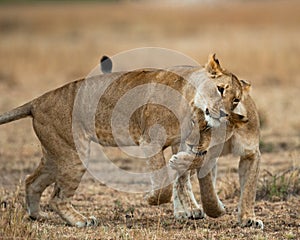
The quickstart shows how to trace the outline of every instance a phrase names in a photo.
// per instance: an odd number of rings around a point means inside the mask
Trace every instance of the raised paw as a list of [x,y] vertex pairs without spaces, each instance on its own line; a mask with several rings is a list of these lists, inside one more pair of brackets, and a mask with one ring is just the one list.
[[190,169],[190,168],[193,163],[194,158],[195,160],[195,156],[184,152],[179,152],[179,153],[172,155],[172,156],[169,161],[169,166],[173,169],[181,173],[182,173]]
[[258,219],[254,219],[250,218],[251,219],[248,219],[244,221],[241,223],[241,227],[251,227],[259,229],[262,229],[263,231],[264,225],[262,221]]
[[80,221],[75,223],[75,226],[80,228],[84,227],[97,226],[98,224],[98,220],[93,216],[90,217],[85,219],[85,221]]
[[177,170],[178,170],[179,165],[179,161],[180,161],[178,158],[177,154],[173,154],[175,155],[172,155],[169,161],[169,164],[172,169]]
[[176,163],[178,158],[176,154],[175,154],[173,155],[172,155],[169,161],[169,163],[170,167],[176,170]]

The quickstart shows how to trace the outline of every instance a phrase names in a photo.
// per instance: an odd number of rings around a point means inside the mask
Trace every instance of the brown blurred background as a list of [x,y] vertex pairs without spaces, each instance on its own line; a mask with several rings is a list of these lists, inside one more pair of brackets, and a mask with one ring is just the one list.
[[[209,53],[216,53],[222,65],[241,78],[251,82],[253,87],[252,94],[258,106],[262,122],[262,142],[269,151],[279,148],[299,148],[300,128],[300,115],[299,111],[300,97],[300,79],[298,71],[300,63],[300,33],[299,29],[300,17],[300,3],[296,1],[181,1],[95,2],[86,3],[80,2],[49,2],[33,1],[29,3],[15,4],[0,4],[0,112],[6,111],[67,82],[83,77],[98,64],[100,58],[104,53],[111,56],[123,51],[140,47],[162,47],[176,50],[185,54],[204,64]],[[27,134],[31,131],[29,126],[22,121],[1,128],[1,141],[5,141],[3,134],[10,129],[17,131],[18,127],[24,125]]]
[[[261,118],[262,128],[261,148],[263,153],[262,162],[262,174],[265,169],[273,173],[300,166],[300,76],[299,72],[300,60],[300,2],[296,0],[268,1],[137,1],[95,1],[89,2],[79,1],[73,2],[47,1],[23,1],[0,1],[0,112],[4,112],[22,104],[43,93],[69,82],[85,76],[99,63],[100,58],[104,53],[111,56],[126,50],[142,47],[162,47],[176,50],[196,59],[201,65],[206,62],[209,53],[216,53],[223,67],[227,68],[239,77],[252,83],[252,94],[258,107]],[[29,118],[0,127],[0,187],[7,188],[16,185],[18,181],[35,168],[41,155],[38,141],[33,132]],[[237,162],[226,158],[221,164],[220,173],[227,173],[232,170],[236,171]],[[121,166],[130,168],[131,161],[122,159],[123,155],[116,150],[112,150]]]

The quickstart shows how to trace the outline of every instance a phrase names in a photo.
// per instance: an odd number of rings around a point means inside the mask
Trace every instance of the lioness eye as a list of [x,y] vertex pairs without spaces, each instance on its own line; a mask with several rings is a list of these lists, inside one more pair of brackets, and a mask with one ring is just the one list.
[[240,100],[236,98],[234,98],[233,101],[233,103],[237,103],[236,104],[240,102]]
[[193,126],[195,125],[195,121],[193,120],[191,120],[192,127]]

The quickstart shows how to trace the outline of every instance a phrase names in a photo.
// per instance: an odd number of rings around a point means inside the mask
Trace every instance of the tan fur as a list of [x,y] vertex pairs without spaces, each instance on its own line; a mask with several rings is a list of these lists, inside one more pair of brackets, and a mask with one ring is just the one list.
[[[87,218],[75,210],[71,204],[71,200],[86,169],[82,164],[75,146],[72,131],[72,116],[75,97],[79,90],[89,79],[83,79],[68,84],[60,88],[49,92],[18,108],[0,116],[0,125],[30,115],[33,119],[33,128],[41,143],[43,154],[39,167],[26,180],[26,201],[30,217],[34,219],[45,217],[47,214],[41,213],[39,205],[41,194],[50,184],[55,183],[50,203],[51,207],[69,224],[80,227],[96,225],[98,221],[93,217]],[[82,122],[77,123],[82,130],[80,137],[88,142],[97,140],[102,146],[117,146],[112,133],[110,120],[114,109],[120,97],[133,88],[146,84],[153,83],[166,85],[176,90],[190,102],[195,101],[196,89],[186,81],[194,73],[198,71],[206,72],[211,79],[216,79],[214,72],[218,73],[218,63],[210,62],[205,69],[194,67],[183,67],[174,71],[180,71],[180,75],[164,70],[140,70],[124,73],[111,73],[98,76],[91,80],[101,81],[105,78],[114,78],[118,79],[107,88],[98,105],[95,117],[95,125],[96,137],[88,130],[91,129],[90,123]],[[149,131],[154,124],[159,124],[163,126],[167,135],[163,148],[178,145],[181,139],[179,121],[171,111],[159,105],[147,104],[134,112],[130,120],[129,131],[135,143],[139,145],[148,144],[160,144],[161,138],[152,143]],[[172,193],[172,186],[168,186],[162,189],[151,192],[148,197],[148,203],[153,204],[159,204],[170,201]],[[166,164],[162,151],[149,160],[150,170],[157,170]],[[226,101],[224,112],[228,112],[233,108],[231,99],[241,96],[240,89],[237,94],[231,95],[232,91],[228,91],[223,97]],[[196,108],[192,110],[192,114],[196,113],[199,125],[203,127],[206,123],[206,118],[203,112]],[[186,123],[186,119],[192,119],[188,110],[178,106],[181,112],[182,120],[189,130],[191,122]],[[220,111],[219,102],[209,104],[209,110],[214,117],[220,117]],[[196,149],[203,151],[209,144],[209,137],[201,140]],[[233,75],[222,75],[220,81],[227,82],[232,83]],[[89,144],[82,146],[81,152],[89,153]],[[242,215],[249,214],[246,210]],[[124,147],[129,143],[123,142]],[[165,178],[160,184],[169,179]]]
[[[233,107],[229,113],[228,122],[226,130],[226,135],[222,155],[230,153],[240,156],[239,173],[241,192],[239,206],[238,219],[241,226],[252,226],[258,228],[263,228],[263,224],[261,220],[255,218],[254,209],[256,186],[259,170],[260,157],[259,144],[259,123],[258,114],[254,103],[249,94],[250,84],[244,81],[240,81],[234,75],[232,78],[233,82],[229,83],[227,78],[223,77],[231,74],[220,67],[218,61],[212,64],[208,67],[213,75],[215,73],[214,81],[220,86],[224,87],[223,97],[226,99],[225,104],[229,103],[228,101],[229,95]],[[204,212],[211,217],[219,217],[225,213],[224,206],[218,197],[215,190],[216,167],[205,176],[198,176],[203,207]],[[181,152],[172,156],[170,160],[170,165],[179,171],[190,170],[196,168],[201,169],[204,161],[204,157],[194,157],[187,153]],[[219,146],[215,146],[208,150],[208,156],[213,162],[218,156],[214,152]],[[176,192],[177,199],[186,199],[184,190]],[[178,207],[178,203],[174,203],[175,210],[185,207]],[[186,178],[187,173],[183,173],[182,178]],[[209,62],[213,62],[214,54]],[[179,189],[184,189],[184,186],[180,186]],[[181,181],[177,181],[177,186]],[[188,144],[192,141],[189,139]],[[212,68],[220,68],[215,70]],[[179,214],[175,212],[175,216]],[[189,213],[189,210],[184,211]],[[231,107],[227,105],[227,108]]]

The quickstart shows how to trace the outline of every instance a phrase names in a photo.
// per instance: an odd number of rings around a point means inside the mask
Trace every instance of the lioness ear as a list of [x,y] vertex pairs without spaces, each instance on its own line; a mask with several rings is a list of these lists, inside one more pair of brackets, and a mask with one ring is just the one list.
[[217,54],[210,54],[208,60],[207,64],[205,66],[206,71],[214,78],[219,76],[222,75],[222,69],[218,60],[215,55]]
[[232,113],[230,119],[231,117],[230,121],[234,123],[235,126],[239,127],[248,122],[249,120],[248,118],[242,115],[236,114],[237,113]]
[[249,93],[251,89],[251,83],[248,82],[244,80],[240,80],[241,84],[242,84],[243,92],[245,93]]
[[231,115],[232,121],[235,123],[247,123],[248,121],[247,112],[243,104],[240,102],[232,112]]

